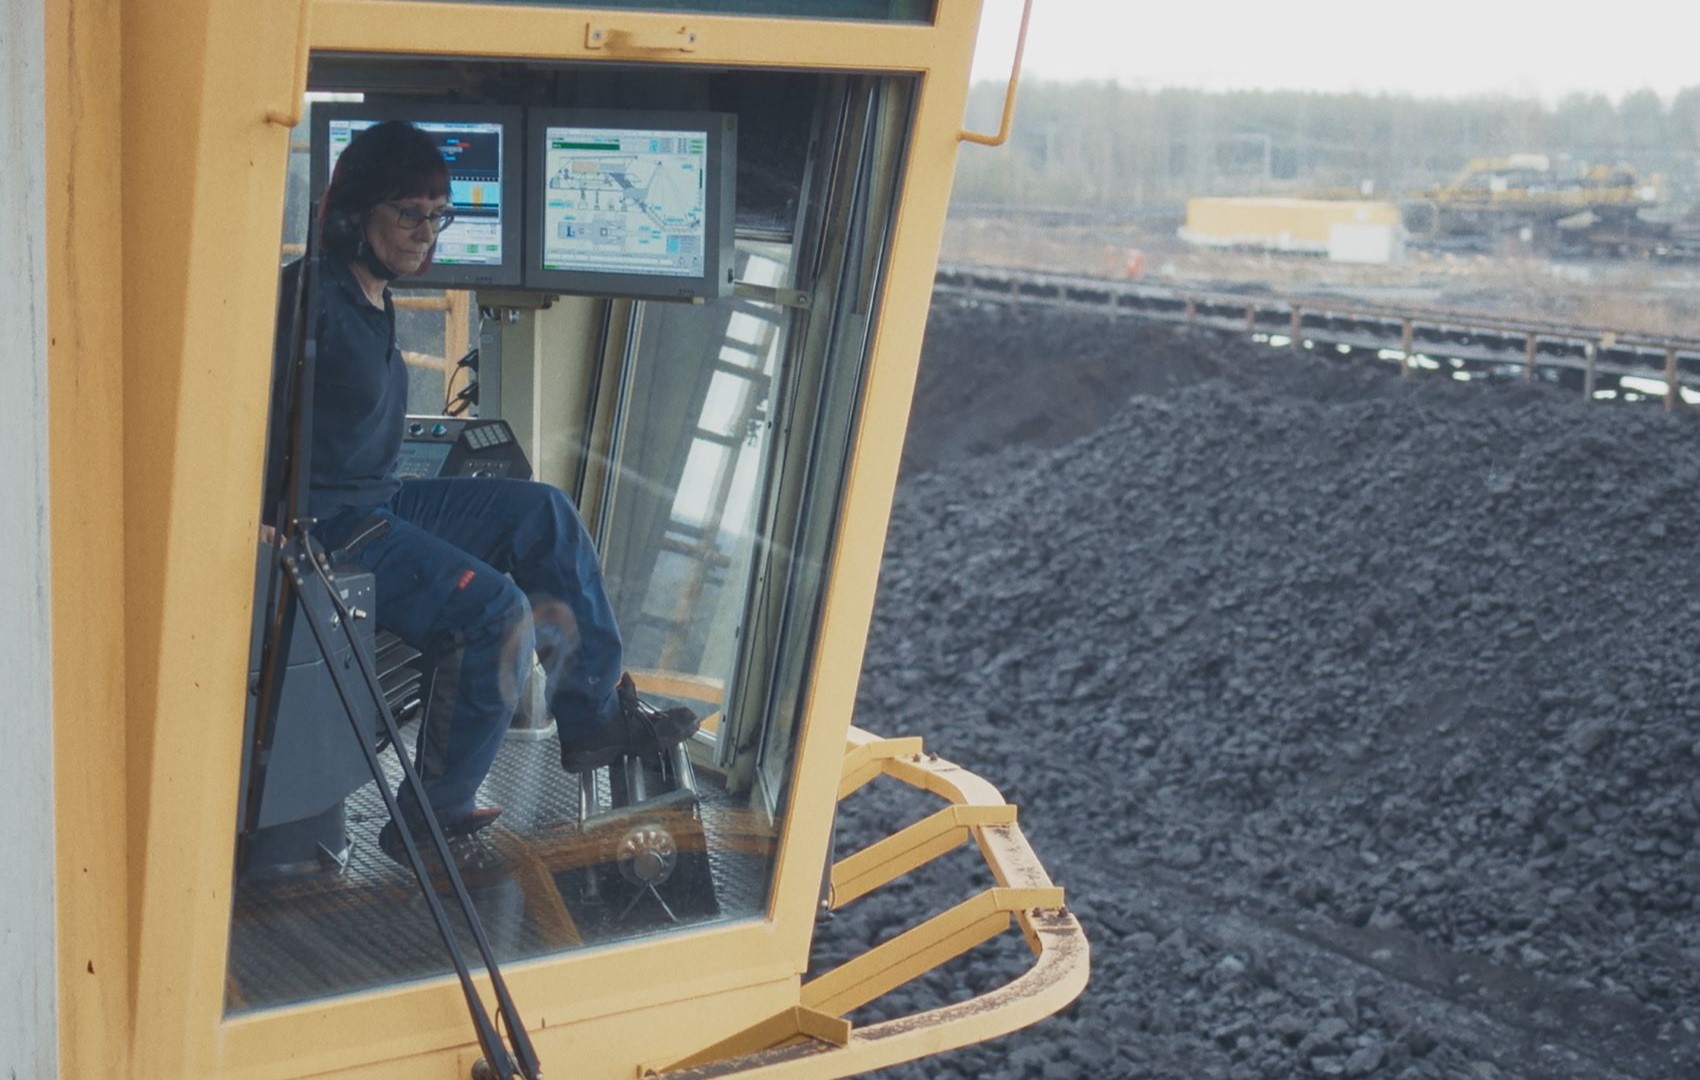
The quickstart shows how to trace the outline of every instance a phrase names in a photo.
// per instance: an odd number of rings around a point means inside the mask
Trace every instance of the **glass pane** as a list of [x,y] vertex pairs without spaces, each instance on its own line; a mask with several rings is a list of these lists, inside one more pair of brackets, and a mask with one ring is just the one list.
[[[504,809],[467,864],[476,910],[499,962],[530,958],[765,914],[777,833],[848,451],[846,435],[860,389],[909,99],[866,76],[730,73],[656,107],[737,106],[752,151],[739,163],[760,178],[740,190],[736,296],[697,304],[635,303],[615,297],[575,297],[485,314],[467,292],[397,291],[396,333],[408,370],[408,409],[436,415],[470,376],[453,362],[468,340],[502,344],[482,361],[506,388],[530,378],[536,446],[571,444],[549,467],[591,511],[593,590],[605,593],[624,642],[621,665],[656,709],[687,707],[705,718],[703,733],[678,751],[583,773],[565,770],[543,676],[521,632],[502,638],[513,718],[475,790],[478,807]],[[269,750],[260,753],[251,715],[226,1002],[233,1013],[447,975],[450,958],[408,868],[381,843],[391,817],[354,732],[377,729],[376,708],[357,669],[370,665],[385,703],[403,726],[397,743],[430,764],[436,743],[419,741],[453,715],[459,690],[481,670],[471,659],[471,636],[412,634],[365,564],[369,547],[338,560],[335,588],[364,619],[307,604],[287,634],[287,664]],[[494,554],[494,574],[531,594],[529,626],[576,658],[584,625]],[[504,429],[489,400],[486,413],[427,417],[423,426],[477,432],[485,451]],[[457,490],[539,490],[543,484],[509,485],[458,473]],[[285,242],[305,236],[306,205],[292,190]],[[260,545],[256,612],[267,611],[270,548]],[[393,748],[379,754],[387,787],[401,780]],[[264,634],[255,634],[249,670],[257,685]],[[808,309],[780,305],[791,289],[811,296]],[[339,377],[321,341],[321,377]],[[640,70],[624,75],[649,93],[655,88]],[[406,482],[399,499],[430,484]],[[822,155],[812,169],[800,146]]]
[[[786,338],[788,310],[768,302],[734,300],[713,305],[646,305],[641,317],[621,444],[613,467],[604,542],[606,581],[624,632],[629,665],[691,675],[719,688],[718,707],[729,681],[751,580],[765,462],[770,454],[772,395]],[[746,242],[739,245],[738,280],[758,284],[778,284],[789,279],[789,245]],[[718,341],[718,348],[704,350],[695,346],[703,340]]]
[[795,388],[798,412],[807,412],[813,422],[795,426],[788,459],[801,462],[782,479],[800,482],[777,491],[775,534],[786,538],[767,573],[786,579],[785,589],[771,591],[773,607],[762,614],[774,628],[748,661],[751,668],[764,668],[772,690],[747,720],[760,720],[759,753],[749,765],[760,797],[775,814],[782,811],[789,768],[814,651],[814,635],[839,522],[839,496],[852,455],[851,438],[869,356],[890,227],[896,216],[897,180],[905,154],[916,85],[911,79],[864,77],[846,79],[835,98],[840,138],[846,149],[835,162],[839,174],[822,179],[835,187],[853,187],[861,193],[852,205],[822,207],[830,221],[819,232],[843,244],[842,260],[814,283],[815,315],[831,311],[831,318],[812,322],[804,360],[799,366],[806,376]]

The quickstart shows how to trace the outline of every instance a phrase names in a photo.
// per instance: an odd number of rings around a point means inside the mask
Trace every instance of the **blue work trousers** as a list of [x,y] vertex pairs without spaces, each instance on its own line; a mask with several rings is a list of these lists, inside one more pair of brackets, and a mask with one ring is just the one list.
[[591,540],[569,498],[544,483],[502,479],[447,478],[405,481],[386,506],[342,511],[314,528],[321,544],[375,575],[377,623],[420,651],[437,667],[432,710],[420,733],[416,762],[429,803],[445,824],[461,819],[474,810],[476,792],[493,762],[537,658],[545,674],[547,698],[562,737],[592,733],[618,711],[617,683],[624,670],[622,643]]

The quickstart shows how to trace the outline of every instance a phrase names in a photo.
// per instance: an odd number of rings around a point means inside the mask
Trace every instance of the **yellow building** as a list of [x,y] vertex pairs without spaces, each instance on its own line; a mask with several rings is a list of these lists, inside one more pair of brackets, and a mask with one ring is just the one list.
[[1327,254],[1338,250],[1343,242],[1352,247],[1355,234],[1383,232],[1390,241],[1402,231],[1401,210],[1394,204],[1375,201],[1335,201],[1277,197],[1201,197],[1188,200],[1185,223],[1178,233],[1183,240],[1200,246],[1249,248],[1283,252]]

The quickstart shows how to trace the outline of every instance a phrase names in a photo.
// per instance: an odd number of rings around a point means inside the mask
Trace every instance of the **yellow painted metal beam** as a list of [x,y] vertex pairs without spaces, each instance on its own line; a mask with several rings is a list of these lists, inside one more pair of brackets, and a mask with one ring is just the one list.
[[1003,804],[1003,798],[994,786],[982,778],[945,759],[930,756],[892,759],[886,768],[891,775],[956,803],[983,805]]
[[918,737],[907,737],[887,739],[853,737],[848,744],[842,764],[837,799],[841,801],[885,771],[887,761],[899,756],[920,756],[924,742]]
[[811,1006],[834,1012],[850,1012],[1001,934],[1011,924],[1008,913],[997,913],[968,921],[949,916],[913,929],[804,987],[804,1000]]
[[[584,1043],[625,1047],[627,1071],[636,1061],[629,1047],[640,1046],[657,1057],[688,1051],[695,1043],[681,1041],[682,1032],[715,1031],[714,1021],[725,1019],[703,1003],[724,1006],[729,1015],[771,1015],[795,1003],[798,976],[788,964],[776,963],[760,939],[772,936],[765,926],[756,924],[680,937],[670,949],[656,949],[653,942],[639,941],[574,954],[565,962],[545,960],[503,966],[503,973],[545,1061],[577,1061],[576,1075],[606,1077],[608,1058],[580,1062]],[[453,978],[444,976],[423,987],[379,991],[354,998],[258,1012],[227,1020],[220,1030],[221,1072],[228,1080],[275,1080],[324,1075],[383,1075],[380,1065],[412,1055],[449,1056],[471,1044],[464,1001]],[[451,1075],[422,1069],[395,1074],[415,1078]]]
[[123,538],[129,529],[124,515],[125,366],[112,360],[123,355],[122,209],[128,164],[116,149],[121,139],[122,20],[119,0],[47,0],[44,11],[46,265],[52,665],[59,1078],[73,1080],[128,1076],[134,984],[129,865],[132,775],[126,764],[131,741],[125,709],[126,659],[123,611],[127,608]]
[[[824,70],[928,71],[954,60],[963,42],[959,27],[861,20],[761,19],[731,15],[667,13],[509,4],[464,4],[409,0],[314,0],[311,26],[314,50],[399,54],[466,56],[681,65],[730,65]],[[454,36],[443,34],[441,26],[452,23],[458,27]],[[687,49],[683,29],[693,36]],[[943,21],[952,23],[960,16],[946,15]]]
[[102,726],[124,728],[129,785],[125,802],[133,996],[130,1065],[134,1076],[206,1076],[216,1073],[214,1034],[222,1018],[254,553],[275,314],[277,229],[283,206],[288,133],[264,119],[292,91],[292,56],[274,43],[296,38],[300,1],[241,5],[227,0],[125,1],[119,5],[123,63],[99,76],[120,81],[119,139],[104,151],[122,160],[121,228],[102,237],[105,262],[120,265],[123,332],[117,365],[123,377],[123,528],[104,540],[124,557],[125,704],[121,718],[99,717]]
[[852,729],[846,743],[843,764],[844,770],[848,772],[870,763],[883,762],[902,757],[918,757],[923,753],[924,743],[920,736],[882,737],[873,735],[860,729]]
[[836,909],[958,847],[969,839],[972,828],[979,826],[1013,824],[1016,818],[1016,807],[1008,805],[986,807],[948,807],[838,862],[831,872],[831,903]]
[[1040,911],[1032,915],[1040,946],[1034,967],[1013,982],[967,1001],[854,1029],[848,1045],[838,1050],[815,1041],[796,1042],[736,1058],[665,1072],[659,1080],[720,1080],[734,1076],[743,1080],[830,1080],[883,1068],[927,1054],[935,1054],[1006,1034],[1051,1015],[1079,995],[1088,978],[1089,947],[1077,921],[1065,911]]
[[663,1067],[647,1067],[640,1069],[640,1076],[657,1076],[667,1071],[691,1068],[788,1044],[801,1039],[810,1039],[827,1046],[842,1048],[849,1044],[852,1025],[845,1019],[798,1005],[767,1019],[731,1037],[686,1058]]
[[802,1004],[833,1014],[855,1009],[987,940],[1008,927],[1010,913],[1018,910],[1061,906],[1061,888],[1017,889],[993,889],[980,893],[802,986]]

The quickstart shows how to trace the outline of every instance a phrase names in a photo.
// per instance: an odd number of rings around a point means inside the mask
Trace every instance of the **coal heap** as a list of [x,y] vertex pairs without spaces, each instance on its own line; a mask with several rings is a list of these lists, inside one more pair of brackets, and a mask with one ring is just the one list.
[[[1399,1080],[1700,1077],[1700,681],[1695,536],[1700,533],[1700,426],[1651,405],[1600,404],[1514,380],[1458,382],[1439,372],[1399,378],[1396,365],[1268,348],[1244,340],[1100,319],[942,307],[931,322],[857,712],[857,724],[884,734],[911,734],[1001,788],[1093,942],[1092,985],[1064,1014],[1005,1039],[891,1070],[889,1076],[999,1079],[1384,1077]],[[818,935],[821,969],[987,884],[980,879],[905,880],[846,909]],[[1027,960],[1020,947],[961,960],[852,1020],[875,1019],[996,986]],[[876,788],[847,802],[841,822],[841,855],[917,815],[896,794]]]

